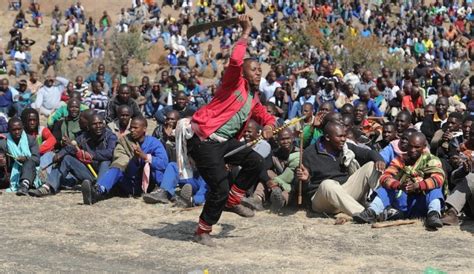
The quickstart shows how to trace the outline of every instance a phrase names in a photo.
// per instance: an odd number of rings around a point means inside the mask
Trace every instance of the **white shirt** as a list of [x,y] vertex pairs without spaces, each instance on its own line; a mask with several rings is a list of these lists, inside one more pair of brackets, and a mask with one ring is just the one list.
[[265,94],[265,98],[267,98],[267,100],[273,96],[276,89],[277,88],[282,86],[277,82],[276,81],[271,84],[269,84],[267,80],[264,78],[262,78],[259,86],[259,90]]
[[21,61],[25,61],[26,60],[26,56],[25,52],[16,51],[14,56],[15,62],[19,62],[17,61],[15,60],[18,59]]

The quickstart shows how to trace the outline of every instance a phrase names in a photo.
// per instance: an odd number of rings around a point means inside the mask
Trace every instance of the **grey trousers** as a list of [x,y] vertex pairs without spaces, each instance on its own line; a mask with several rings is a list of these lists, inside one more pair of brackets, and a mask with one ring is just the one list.
[[470,173],[463,179],[459,180],[452,192],[446,200],[446,203],[452,206],[457,212],[461,212],[466,203],[470,206],[472,212],[474,212],[474,198],[472,194],[474,193],[474,173]]

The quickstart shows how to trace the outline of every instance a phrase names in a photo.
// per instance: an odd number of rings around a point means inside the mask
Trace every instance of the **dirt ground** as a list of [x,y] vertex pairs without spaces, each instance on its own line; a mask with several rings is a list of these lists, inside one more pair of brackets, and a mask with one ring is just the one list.
[[181,212],[167,205],[147,205],[141,199],[127,198],[113,198],[91,206],[83,206],[81,193],[70,191],[42,199],[16,196],[7,192],[0,196],[0,243],[0,272],[56,272],[60,271],[77,272],[147,272],[151,271],[170,272],[186,272],[208,269],[210,273],[217,272],[360,272],[420,272],[429,267],[451,272],[472,272],[474,236],[474,222],[470,221],[460,227],[446,227],[436,232],[426,231],[421,222],[409,226],[380,229],[373,229],[368,225],[347,224],[340,226],[333,225],[334,220],[301,211],[285,216],[278,216],[265,212],[258,212],[254,218],[245,219],[234,214],[225,212],[213,233],[219,246],[214,249],[199,245],[191,241],[200,209]]

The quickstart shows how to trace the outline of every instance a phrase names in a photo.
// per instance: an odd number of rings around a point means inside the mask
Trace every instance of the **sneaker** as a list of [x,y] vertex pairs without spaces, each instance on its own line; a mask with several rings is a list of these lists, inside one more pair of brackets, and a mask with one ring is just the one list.
[[428,213],[425,223],[426,227],[429,228],[435,229],[440,228],[443,226],[443,223],[440,218],[440,214],[439,213],[435,211],[432,211]]
[[445,214],[441,220],[444,225],[448,225],[455,226],[459,225],[459,220],[458,213],[454,208],[450,208],[449,210],[445,212]]
[[168,195],[166,191],[160,188],[157,189],[157,190],[150,193],[144,194],[143,197],[144,202],[149,204],[153,204],[160,203],[167,204],[171,201],[168,199]]
[[83,203],[86,205],[91,205],[96,203],[100,200],[102,199],[102,195],[98,189],[96,184],[95,186],[91,181],[87,180],[83,180],[81,188],[83,196]]
[[233,212],[243,217],[254,217],[255,214],[253,210],[240,204],[239,204],[232,207],[225,207],[225,210],[231,212]]
[[20,183],[20,187],[18,191],[17,190],[16,195],[20,196],[24,196],[28,195],[29,188],[29,184],[26,182],[24,181]]
[[386,207],[383,212],[377,217],[377,221],[390,221],[399,220],[404,218],[404,214],[397,209],[396,209],[392,207]]
[[271,212],[276,213],[277,213],[284,207],[285,203],[285,202],[281,188],[277,187],[272,189],[270,197],[271,204],[270,208]]
[[203,233],[201,234],[195,234],[194,239],[194,241],[200,244],[210,247],[216,247],[216,245],[214,241],[212,239],[208,233]]
[[241,199],[241,204],[246,207],[250,208],[257,211],[263,211],[264,209],[263,205],[262,200],[259,196],[255,195],[250,197],[245,197]]
[[363,211],[359,213],[354,214],[352,217],[353,217],[353,221],[359,224],[363,224],[367,223],[371,224],[376,222],[377,218],[377,215],[373,209],[369,208],[368,208]]
[[44,197],[52,194],[50,188],[44,185],[40,187],[36,189],[30,189],[28,192],[29,195],[35,197]]
[[180,192],[179,196],[176,197],[175,206],[178,207],[184,208],[188,208],[193,206],[193,199],[192,201],[193,196],[192,189],[192,185],[190,184],[185,184],[182,188]]

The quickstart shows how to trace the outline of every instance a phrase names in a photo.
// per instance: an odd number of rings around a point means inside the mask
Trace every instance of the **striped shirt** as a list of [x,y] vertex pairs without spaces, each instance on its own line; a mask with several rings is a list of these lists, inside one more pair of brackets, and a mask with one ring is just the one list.
[[90,93],[89,95],[85,97],[84,102],[84,104],[88,106],[90,109],[94,109],[95,110],[99,113],[105,113],[107,109],[108,101],[109,99],[107,95],[103,93],[96,94],[94,93]]
[[439,158],[429,153],[423,153],[413,166],[406,166],[404,159],[400,156],[398,156],[393,160],[380,178],[380,185],[388,189],[397,189],[409,179],[415,180],[419,185],[420,191],[426,191],[442,187],[445,177],[441,162]]

